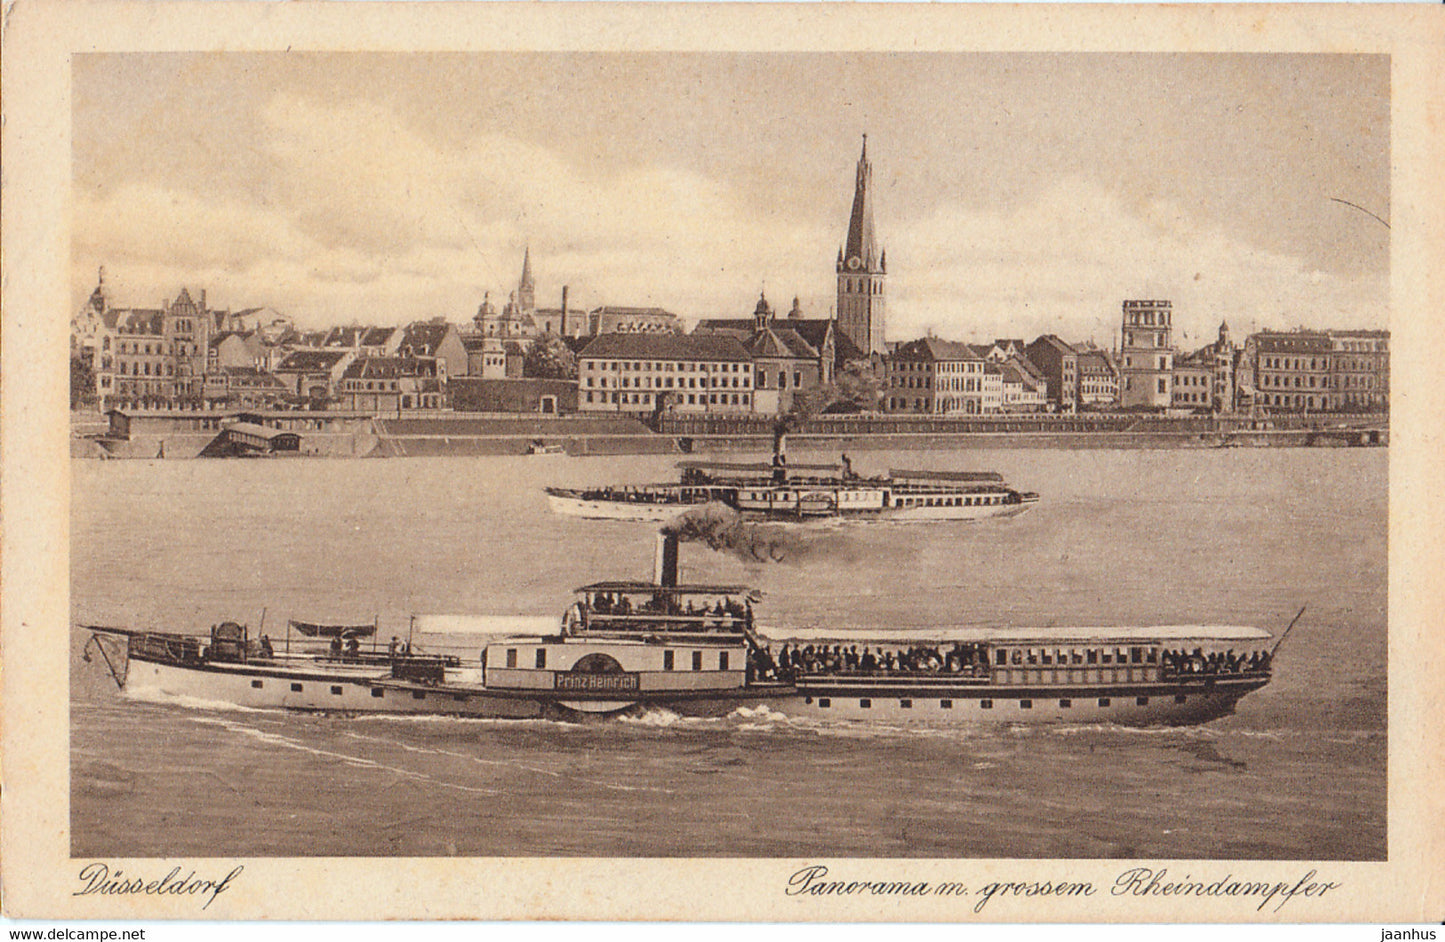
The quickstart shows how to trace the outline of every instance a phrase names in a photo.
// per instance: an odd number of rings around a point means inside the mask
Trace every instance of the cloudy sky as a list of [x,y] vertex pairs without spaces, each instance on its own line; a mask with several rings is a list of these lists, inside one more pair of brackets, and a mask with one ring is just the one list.
[[566,283],[574,305],[660,305],[688,318],[746,315],[761,289],[783,307],[797,294],[808,313],[825,316],[835,300],[834,259],[845,232],[861,135],[867,132],[874,172],[878,234],[888,253],[889,339],[933,333],[958,340],[1054,333],[1111,343],[1122,298],[1172,298],[1186,344],[1209,341],[1222,317],[1239,333],[1265,326],[1386,327],[1389,230],[1367,213],[1389,219],[1389,61],[1383,56],[1311,55],[917,54],[307,54],[83,55],[74,58],[72,295],[78,308],[104,263],[114,303],[141,306],[204,286],[212,307],[272,306],[304,326],[470,318],[486,290],[498,301],[516,284],[524,245],[531,245],[540,305],[556,305]]

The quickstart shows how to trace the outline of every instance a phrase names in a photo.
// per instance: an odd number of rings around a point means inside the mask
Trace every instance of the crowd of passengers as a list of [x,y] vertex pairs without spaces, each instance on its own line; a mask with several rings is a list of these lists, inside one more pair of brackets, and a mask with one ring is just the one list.
[[[637,603],[626,594],[602,592],[594,596],[589,609],[593,614],[602,616],[659,615],[710,620],[700,623],[707,627],[723,627],[734,619],[748,625],[752,623],[751,601],[739,602],[730,597],[720,598],[712,605],[689,598],[683,604],[675,594],[660,592]],[[687,629],[688,625],[682,624],[678,628]]]
[[[865,647],[860,651],[857,645],[784,645],[775,659],[770,652],[762,652],[755,667],[759,676],[772,679],[791,680],[802,674],[946,673],[969,677],[987,677],[989,673],[988,650],[984,644],[956,643],[950,648],[915,646],[890,650]],[[1192,652],[1168,650],[1161,653],[1160,662],[1164,676],[1207,675],[1269,671],[1270,653],[1257,651],[1245,656],[1232,651],[1205,653],[1197,648]]]
[[966,676],[983,677],[988,675],[987,654],[984,645],[971,643],[955,643],[950,649],[919,645],[893,649],[863,647],[861,651],[857,645],[783,645],[775,660],[775,674],[780,679],[790,679],[802,674],[876,673],[945,673]]
[[1191,654],[1182,650],[1167,650],[1161,653],[1161,664],[1165,675],[1241,673],[1269,670],[1271,658],[1269,652],[1255,651],[1247,656],[1237,655],[1235,651],[1203,653],[1202,649],[1196,648]]

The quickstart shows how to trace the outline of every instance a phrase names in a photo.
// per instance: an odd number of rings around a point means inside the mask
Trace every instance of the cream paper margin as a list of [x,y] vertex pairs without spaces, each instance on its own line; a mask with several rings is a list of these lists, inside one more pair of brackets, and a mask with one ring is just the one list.
[[[1445,293],[1445,24],[1439,6],[1061,6],[464,4],[82,3],[21,1],[5,10],[3,97],[3,481],[3,712],[0,723],[4,781],[0,849],[6,915],[36,918],[386,919],[407,918],[1055,922],[1438,921],[1445,917],[1445,753],[1441,717],[1445,653],[1441,444]],[[1137,861],[1215,879],[1293,880],[1312,869],[1344,888],[1261,914],[1246,900],[1112,898],[1106,889],[1130,861],[970,860],[312,859],[109,861],[112,867],[160,875],[177,863],[217,877],[242,862],[245,874],[204,913],[188,898],[74,896],[81,861],[69,857],[67,332],[69,317],[69,54],[94,51],[287,50],[690,50],[1366,52],[1392,55],[1392,442],[1390,460],[1388,863]],[[1102,891],[1090,898],[995,899],[982,916],[972,913],[976,899],[796,898],[782,893],[789,874],[811,863],[826,863],[836,877],[928,881],[1090,880]]]

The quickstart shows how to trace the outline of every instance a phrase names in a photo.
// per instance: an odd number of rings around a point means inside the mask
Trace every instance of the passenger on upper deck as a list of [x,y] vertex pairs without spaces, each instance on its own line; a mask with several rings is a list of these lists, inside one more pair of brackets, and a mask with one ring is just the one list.
[[261,657],[270,658],[274,657],[274,649],[268,635],[263,634],[259,643],[259,649]]

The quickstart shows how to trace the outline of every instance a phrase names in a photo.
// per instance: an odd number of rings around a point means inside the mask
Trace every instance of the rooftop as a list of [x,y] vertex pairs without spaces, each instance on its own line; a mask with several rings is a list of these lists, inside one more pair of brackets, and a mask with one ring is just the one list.
[[680,360],[747,361],[751,358],[743,345],[732,336],[720,334],[620,333],[599,335],[581,351],[580,356],[587,358],[624,358]]

